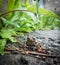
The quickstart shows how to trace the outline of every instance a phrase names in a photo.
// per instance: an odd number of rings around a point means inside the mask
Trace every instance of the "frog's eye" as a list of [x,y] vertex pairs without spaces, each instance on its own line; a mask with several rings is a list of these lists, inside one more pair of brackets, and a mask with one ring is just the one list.
[[35,38],[32,39],[35,41]]

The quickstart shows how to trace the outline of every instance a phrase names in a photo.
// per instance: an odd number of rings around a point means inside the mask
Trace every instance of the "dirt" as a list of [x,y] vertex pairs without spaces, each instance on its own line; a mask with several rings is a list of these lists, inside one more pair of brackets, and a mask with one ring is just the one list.
[[[17,51],[14,51],[9,54],[6,54],[3,56],[0,55],[0,65],[60,65],[60,58],[52,58],[43,56],[35,55],[29,54],[31,55],[25,55]],[[44,48],[48,48],[52,51],[52,55],[56,54],[54,55],[60,55],[60,49],[59,51],[60,47],[60,35],[59,37],[60,31],[55,30],[45,31],[41,31],[37,30],[39,31],[35,31],[28,33],[24,33],[26,34],[22,37],[23,36],[17,37],[19,43],[21,44],[22,43],[26,43],[27,39],[27,37],[32,38],[30,39],[34,38],[33,39],[32,41],[36,40],[34,41],[37,42],[41,44],[41,46],[46,47]],[[10,47],[12,45],[14,48],[14,46],[18,48],[20,47],[18,44],[9,44]],[[31,46],[34,46],[35,43],[34,42]],[[29,45],[30,46],[30,44],[26,44]],[[31,40],[30,42],[32,43]],[[50,51],[49,53],[51,53]]]

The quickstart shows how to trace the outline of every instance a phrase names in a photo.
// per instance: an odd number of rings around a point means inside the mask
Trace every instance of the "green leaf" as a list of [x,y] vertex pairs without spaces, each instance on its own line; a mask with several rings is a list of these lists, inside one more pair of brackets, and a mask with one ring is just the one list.
[[[10,10],[20,9],[21,3],[20,1],[22,0],[8,0],[8,4],[6,12],[7,11],[12,11]],[[8,18],[11,19],[14,14],[15,13],[9,13],[7,16],[7,20]]]
[[35,13],[36,13],[36,9],[34,5],[34,4],[27,6],[27,10],[32,12]]
[[22,27],[21,26],[20,31],[25,32],[31,32],[32,31],[30,27]]
[[0,0],[0,9],[2,6],[3,0]]
[[2,29],[1,34],[2,38],[8,39],[12,41],[12,42],[16,42],[16,40],[13,36],[12,38],[13,33],[12,35],[11,31],[4,29]]
[[0,54],[4,55],[2,54],[4,54],[4,49],[6,44],[6,40],[4,39],[0,39]]
[[2,20],[5,24],[7,20],[7,19],[3,17],[1,17]]

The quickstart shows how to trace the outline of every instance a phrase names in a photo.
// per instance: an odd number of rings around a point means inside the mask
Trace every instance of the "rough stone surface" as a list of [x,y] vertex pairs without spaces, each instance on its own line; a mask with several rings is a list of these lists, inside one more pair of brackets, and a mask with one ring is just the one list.
[[[56,59],[58,58],[53,59],[51,58],[46,57],[48,58],[45,58],[45,60],[43,59],[38,59],[32,55],[27,55],[29,56],[23,55],[22,54],[18,52],[17,54],[12,53],[8,55],[6,54],[3,56],[0,55],[0,65],[60,65],[60,58]],[[60,55],[60,34],[59,36],[60,32],[60,31],[53,30],[49,31],[38,31],[40,30],[29,33],[25,33],[25,36],[23,37],[19,37],[17,38],[19,41],[21,43],[26,41],[27,37],[32,37],[36,38],[36,41],[41,42],[41,45],[45,45],[43,46],[50,48],[53,52],[54,54],[59,55]],[[57,62],[58,62],[58,63],[57,64]]]
[[60,0],[45,0],[45,8],[54,12],[59,14],[60,16]]

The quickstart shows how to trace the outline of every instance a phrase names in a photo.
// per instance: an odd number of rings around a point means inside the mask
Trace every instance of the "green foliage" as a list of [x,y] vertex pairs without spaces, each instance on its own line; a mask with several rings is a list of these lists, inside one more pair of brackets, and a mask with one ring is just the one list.
[[[41,30],[49,30],[58,28],[59,30],[60,26],[60,17],[54,13],[45,9],[39,8],[38,9],[38,5],[36,2],[36,6],[32,5],[29,5],[28,2],[30,0],[25,0],[27,1],[23,4],[21,4],[20,0],[8,0],[8,4],[7,9],[6,11],[17,10],[15,9],[20,10],[21,8],[24,9],[28,10],[26,12],[22,12],[25,10],[21,11],[18,12],[18,11],[12,13],[12,12],[9,13],[4,17],[1,16],[0,19],[0,54],[4,54],[4,48],[8,39],[9,40],[12,42],[17,42],[17,39],[16,41],[15,36],[20,35],[21,35],[25,32],[30,32],[34,30],[40,29]],[[38,14],[38,18],[37,16]]]
[[1,33],[2,38],[4,39],[8,39],[12,41],[12,42],[16,42],[15,38],[13,36],[12,38],[13,32],[10,30],[2,29],[0,35]]
[[4,48],[6,44],[6,40],[4,39],[0,39],[0,54],[4,55],[2,54],[4,54]]
[[[16,41],[15,37],[12,36],[16,36],[16,31],[14,31],[15,26],[17,29],[19,26],[17,22],[16,22],[18,19],[19,18],[17,14],[16,16],[17,13],[16,12],[14,13],[10,13],[8,14],[4,17],[0,17],[0,54],[4,54],[4,48],[6,44],[6,41],[9,40],[12,42],[16,42],[17,40]],[[19,9],[21,4],[20,5],[20,0],[8,0],[8,5],[6,11],[11,11],[12,10]]]
[[[55,28],[60,29],[60,16],[59,16],[52,12],[42,8],[39,8],[38,11],[38,15],[39,15],[37,19],[37,25],[36,23],[37,27],[35,28],[43,30],[46,30],[57,29]],[[36,9],[34,5],[30,5],[27,7],[28,11],[30,11],[34,13],[36,13]]]
[[0,0],[0,8],[1,8],[3,0]]
[[[7,12],[8,11],[15,10],[16,9],[20,9],[21,4],[20,0],[8,0]],[[9,19],[15,14],[13,13],[9,13],[8,15],[7,13],[7,18],[9,18]]]
[[60,26],[56,24],[60,23],[60,19],[59,16],[58,16],[55,14],[51,12],[49,14],[49,12],[46,14],[42,14],[39,16],[40,22],[40,29],[44,29],[42,30],[48,29],[49,30],[57,28],[58,28],[59,30]]

